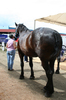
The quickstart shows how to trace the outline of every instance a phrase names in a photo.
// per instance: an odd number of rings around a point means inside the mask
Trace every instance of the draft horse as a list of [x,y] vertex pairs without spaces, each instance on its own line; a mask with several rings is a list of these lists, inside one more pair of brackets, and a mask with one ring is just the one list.
[[46,97],[50,97],[54,91],[53,80],[54,67],[54,63],[56,58],[60,53],[62,46],[62,39],[59,33],[55,30],[49,28],[45,28],[41,27],[36,29],[32,32],[24,25],[23,24],[19,24],[15,23],[16,27],[15,38],[17,38],[19,34],[18,48],[18,52],[20,57],[21,63],[21,72],[20,79],[24,79],[24,69],[23,71],[24,66],[23,57],[24,55],[29,56],[29,63],[31,70],[31,72],[30,79],[34,79],[34,75],[33,66],[32,57],[39,57],[42,63],[42,65],[45,70],[46,74],[48,80],[46,86],[44,88],[45,95]]

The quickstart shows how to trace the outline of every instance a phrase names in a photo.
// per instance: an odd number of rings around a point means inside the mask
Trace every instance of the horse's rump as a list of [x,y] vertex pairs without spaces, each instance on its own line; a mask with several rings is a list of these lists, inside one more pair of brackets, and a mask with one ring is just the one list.
[[57,31],[47,28],[40,28],[42,29],[39,28],[35,30],[34,29],[32,36],[32,41],[33,41],[36,54],[42,59],[46,59],[44,60],[49,59],[50,59],[59,55],[61,48],[62,44],[62,40],[60,35]]

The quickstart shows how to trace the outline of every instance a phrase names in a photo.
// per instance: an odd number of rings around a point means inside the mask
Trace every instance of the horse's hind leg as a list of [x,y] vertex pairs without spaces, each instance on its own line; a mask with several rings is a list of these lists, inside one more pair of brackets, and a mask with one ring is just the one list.
[[[44,88],[45,95],[46,97],[50,97],[54,91],[53,83],[53,79],[52,79],[54,71],[54,61],[50,61],[52,62],[45,62],[43,66],[46,72],[46,75],[48,79],[46,86]],[[42,64],[43,64],[43,63],[42,62]]]
[[31,72],[30,79],[34,79],[35,78],[34,75],[33,66],[32,57],[29,57],[29,65],[31,69]]

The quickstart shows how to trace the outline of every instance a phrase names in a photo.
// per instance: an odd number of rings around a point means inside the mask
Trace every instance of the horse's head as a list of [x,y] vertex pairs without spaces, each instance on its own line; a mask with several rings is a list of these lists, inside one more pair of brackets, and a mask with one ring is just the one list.
[[25,25],[21,24],[19,24],[15,23],[16,27],[15,38],[18,38],[19,34],[23,32],[23,31],[27,31],[28,29]]

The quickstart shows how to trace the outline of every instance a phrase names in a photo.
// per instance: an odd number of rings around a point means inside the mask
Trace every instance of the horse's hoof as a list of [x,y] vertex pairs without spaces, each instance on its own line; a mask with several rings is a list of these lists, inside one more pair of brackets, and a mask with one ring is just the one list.
[[24,76],[20,76],[19,79],[24,79]]
[[44,93],[47,91],[46,85],[43,89]]
[[57,69],[55,73],[56,74],[60,74],[60,73]]
[[45,97],[51,97],[52,93],[53,95],[54,90],[50,91],[52,92],[49,91],[47,86],[46,85],[43,89],[44,93],[45,93]]
[[36,78],[34,76],[30,76],[30,80],[31,78],[32,80]]
[[45,93],[45,97],[51,97],[52,95],[53,94],[46,91]]

